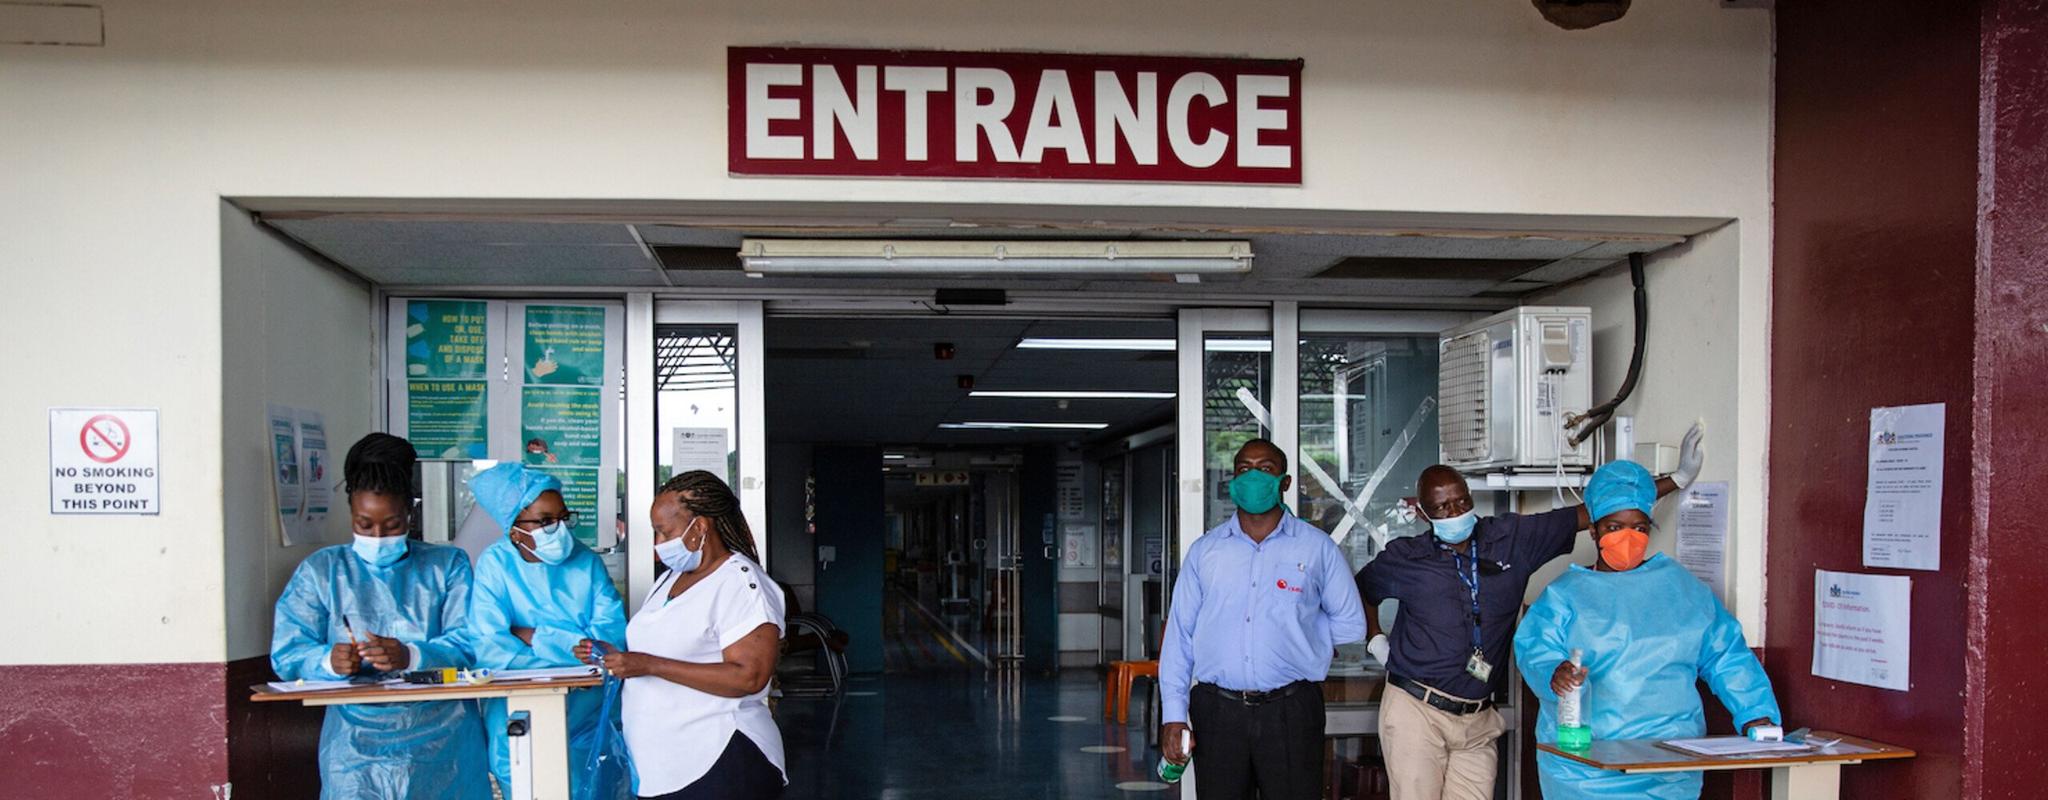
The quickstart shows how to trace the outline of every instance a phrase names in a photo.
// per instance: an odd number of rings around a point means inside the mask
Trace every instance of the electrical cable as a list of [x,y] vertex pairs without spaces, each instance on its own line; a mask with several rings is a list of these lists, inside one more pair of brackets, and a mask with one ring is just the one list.
[[1627,374],[1615,397],[1581,414],[1566,420],[1566,427],[1578,428],[1570,439],[1571,446],[1576,447],[1596,432],[1611,419],[1615,411],[1632,393],[1640,376],[1647,336],[1648,315],[1644,268],[1645,260],[1641,252],[1629,253],[1630,275],[1632,280],[1635,321],[1634,346]]

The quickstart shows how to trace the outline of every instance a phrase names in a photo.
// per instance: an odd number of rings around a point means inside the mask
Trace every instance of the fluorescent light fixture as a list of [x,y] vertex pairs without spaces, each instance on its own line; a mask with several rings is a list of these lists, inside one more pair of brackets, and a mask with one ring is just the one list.
[[882,456],[886,460],[903,460],[907,458],[907,455],[898,453],[886,453]]
[[1174,339],[1106,338],[1024,338],[1016,345],[1020,349],[1136,351],[1174,351],[1177,345]]
[[969,393],[970,397],[1045,399],[1171,399],[1177,395],[1173,392],[1115,391],[1033,391],[1011,390],[975,390]]
[[746,273],[757,275],[813,276],[929,274],[1026,276],[1041,275],[1241,275],[1250,272],[1252,255],[1249,241],[1138,241],[982,240],[744,239],[739,253]]
[[938,428],[950,430],[1101,430],[1108,427],[1108,423],[1090,422],[1003,422],[977,421],[975,422],[941,423]]
[[1204,344],[1204,350],[1211,352],[1271,352],[1273,343],[1268,339],[1207,339]]

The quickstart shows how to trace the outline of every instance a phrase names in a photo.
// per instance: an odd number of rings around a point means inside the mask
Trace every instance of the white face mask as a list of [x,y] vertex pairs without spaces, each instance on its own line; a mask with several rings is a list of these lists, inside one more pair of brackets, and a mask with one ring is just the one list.
[[701,549],[691,550],[683,544],[688,535],[687,530],[684,535],[655,544],[655,552],[660,559],[670,570],[680,574],[690,572],[700,565],[703,555]]

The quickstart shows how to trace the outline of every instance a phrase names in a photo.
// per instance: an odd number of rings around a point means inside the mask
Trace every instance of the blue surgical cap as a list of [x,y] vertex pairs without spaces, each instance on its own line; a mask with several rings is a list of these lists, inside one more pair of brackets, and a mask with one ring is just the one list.
[[1584,495],[1590,518],[1595,521],[1622,510],[1635,509],[1647,515],[1651,514],[1657,495],[1655,478],[1644,467],[1632,461],[1621,460],[1608,463],[1597,470],[1586,485]]
[[509,531],[520,513],[546,491],[560,491],[563,485],[558,478],[518,463],[505,462],[475,474],[469,481],[469,487],[476,502],[484,510],[504,529]]

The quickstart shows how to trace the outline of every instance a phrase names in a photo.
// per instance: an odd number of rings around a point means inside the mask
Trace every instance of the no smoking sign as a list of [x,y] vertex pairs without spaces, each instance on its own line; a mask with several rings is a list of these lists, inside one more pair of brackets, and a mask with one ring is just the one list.
[[153,515],[159,513],[160,496],[157,409],[116,408],[54,408],[49,410],[50,444],[51,514],[100,514]]

